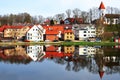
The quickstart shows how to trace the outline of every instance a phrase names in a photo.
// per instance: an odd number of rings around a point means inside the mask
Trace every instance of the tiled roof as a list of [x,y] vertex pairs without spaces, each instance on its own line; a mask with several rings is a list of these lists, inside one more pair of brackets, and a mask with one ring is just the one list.
[[64,33],[72,33],[74,32],[70,29],[66,30],[64,30]]
[[60,25],[55,25],[53,26],[44,26],[42,27],[46,30],[46,34],[58,34],[60,30],[63,34],[64,28],[64,26]]
[[102,1],[99,7],[99,9],[105,9],[105,7]]

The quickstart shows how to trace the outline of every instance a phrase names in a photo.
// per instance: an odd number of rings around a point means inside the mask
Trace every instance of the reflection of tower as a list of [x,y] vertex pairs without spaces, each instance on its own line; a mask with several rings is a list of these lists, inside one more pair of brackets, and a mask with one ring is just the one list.
[[104,55],[102,54],[96,53],[95,58],[96,63],[98,66],[98,70],[100,78],[102,79],[102,78],[104,74],[104,58],[103,60]]
[[99,75],[101,79],[102,79],[102,78],[104,74],[104,66],[102,64],[99,68]]

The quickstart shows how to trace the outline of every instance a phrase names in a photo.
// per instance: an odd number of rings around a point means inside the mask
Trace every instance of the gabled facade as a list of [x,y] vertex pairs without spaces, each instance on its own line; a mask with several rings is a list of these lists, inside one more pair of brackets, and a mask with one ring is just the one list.
[[52,26],[43,26],[46,31],[45,34],[45,41],[57,41],[62,39],[63,31],[64,33],[64,26],[60,25],[54,25]]
[[105,19],[104,17],[105,21],[104,24],[108,24],[106,25],[113,24],[120,24],[120,14],[105,14]]
[[86,40],[91,37],[94,38],[92,37],[96,37],[96,30],[95,26],[91,25],[87,26],[82,28],[80,28],[79,33],[79,40]]
[[64,40],[69,40],[73,41],[75,37],[73,31],[70,29],[65,29],[64,32]]
[[41,25],[40,25],[34,25],[26,34],[26,41],[35,41],[36,42],[45,40],[42,38],[44,38],[45,30]]

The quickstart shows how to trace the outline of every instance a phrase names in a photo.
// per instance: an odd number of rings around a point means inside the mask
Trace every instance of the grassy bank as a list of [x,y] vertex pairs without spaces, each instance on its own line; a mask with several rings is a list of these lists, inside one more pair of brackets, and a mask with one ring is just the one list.
[[118,43],[110,42],[0,42],[0,46],[3,45],[7,45],[5,46],[10,45],[87,45],[91,46],[95,45],[104,46],[111,46],[120,45]]

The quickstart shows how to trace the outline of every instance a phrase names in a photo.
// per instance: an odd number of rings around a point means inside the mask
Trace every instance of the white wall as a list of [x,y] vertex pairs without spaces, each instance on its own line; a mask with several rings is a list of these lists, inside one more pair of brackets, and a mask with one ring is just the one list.
[[79,46],[79,55],[91,56],[95,54],[96,54],[96,48],[87,46]]
[[39,57],[40,54],[44,54],[43,50],[43,46],[37,45],[32,46],[31,44],[31,46],[27,46],[26,49],[26,53],[27,51],[28,56],[30,56],[33,61],[37,61]]
[[[85,40],[87,38],[92,37],[96,37],[96,28],[94,26],[90,27],[88,26],[79,30],[79,40]],[[93,34],[93,32],[94,32],[94,33]]]
[[26,37],[27,40],[32,41],[38,42],[39,41],[43,41],[43,34],[45,34],[45,30],[41,27],[43,26],[37,25],[39,26],[35,25],[27,32]]

